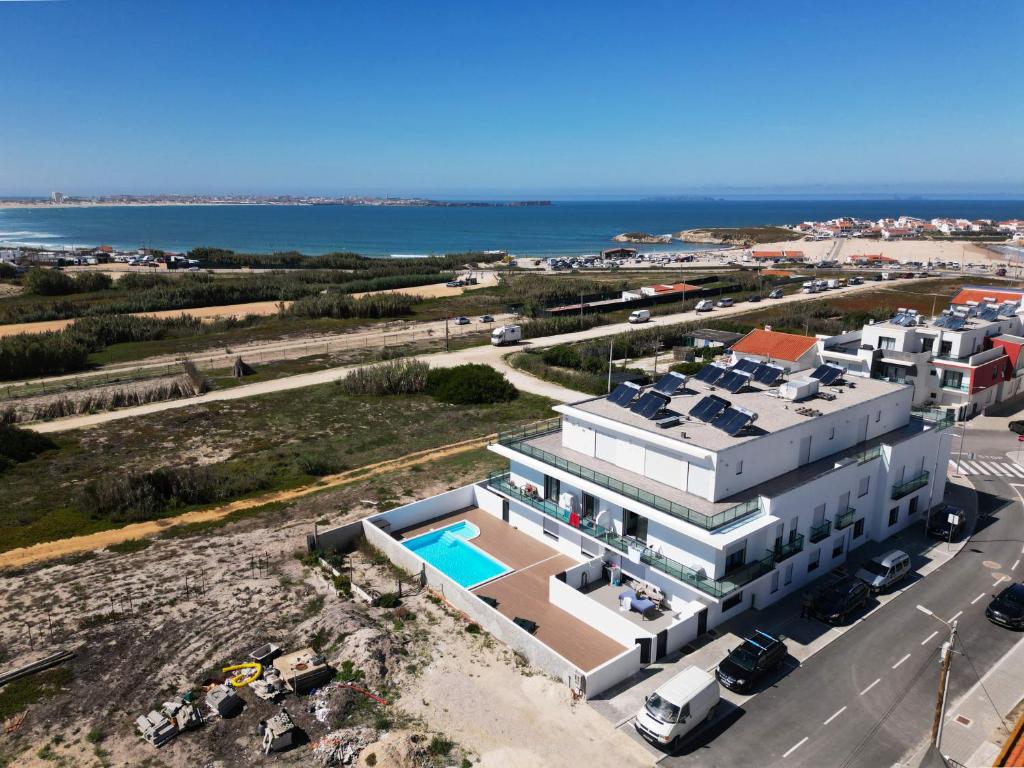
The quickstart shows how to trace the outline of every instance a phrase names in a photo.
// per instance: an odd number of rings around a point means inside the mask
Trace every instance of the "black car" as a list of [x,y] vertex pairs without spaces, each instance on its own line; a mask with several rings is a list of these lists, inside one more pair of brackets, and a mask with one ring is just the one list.
[[761,301],[761,296],[756,294],[755,294],[748,296],[747,301],[750,302],[756,303]]
[[1015,583],[1003,590],[999,595],[995,596],[986,610],[986,617],[995,624],[1017,630],[1024,630],[1024,583]]
[[775,637],[759,630],[755,630],[754,635],[732,650],[716,669],[716,677],[721,684],[731,690],[742,692],[749,691],[762,678],[779,667],[787,654],[787,647],[781,637]]
[[810,605],[810,612],[812,616],[830,624],[838,624],[844,622],[867,603],[870,593],[868,586],[860,580],[852,577],[845,577],[825,588],[814,597]]
[[[927,532],[929,536],[945,541],[950,541],[959,535],[965,526],[966,517],[962,511],[955,507],[946,505],[939,510],[931,514],[927,527]],[[958,515],[958,522],[952,524],[949,519],[950,515]]]

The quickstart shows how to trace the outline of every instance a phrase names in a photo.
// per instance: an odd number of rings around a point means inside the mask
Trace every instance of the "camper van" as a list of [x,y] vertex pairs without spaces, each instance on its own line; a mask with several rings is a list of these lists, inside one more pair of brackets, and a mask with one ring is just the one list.
[[701,723],[713,719],[715,708],[720,699],[719,683],[712,675],[696,666],[690,666],[671,679],[646,698],[644,705],[635,716],[634,727],[647,740],[670,749],[676,748],[683,739]]
[[503,325],[493,329],[491,337],[491,344],[497,346],[512,344],[516,343],[522,340],[522,328],[518,325]]
[[645,309],[634,310],[629,316],[628,322],[632,324],[637,324],[649,321],[651,317],[650,311]]
[[698,301],[695,307],[695,312],[708,312],[713,310],[714,304],[711,300],[706,299],[704,300]]

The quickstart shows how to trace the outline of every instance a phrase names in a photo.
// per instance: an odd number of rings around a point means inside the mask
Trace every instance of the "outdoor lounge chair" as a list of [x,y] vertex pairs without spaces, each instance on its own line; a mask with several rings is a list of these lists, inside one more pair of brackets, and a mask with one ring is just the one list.
[[531,620],[519,617],[515,617],[513,622],[531,634],[534,634],[538,628],[538,624]]
[[479,599],[480,599],[493,609],[497,609],[499,602],[496,598],[491,597],[483,595],[478,595]]

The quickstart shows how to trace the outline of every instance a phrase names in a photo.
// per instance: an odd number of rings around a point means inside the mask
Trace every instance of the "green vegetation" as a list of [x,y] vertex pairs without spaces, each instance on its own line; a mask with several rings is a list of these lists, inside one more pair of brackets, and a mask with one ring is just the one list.
[[413,305],[421,301],[420,297],[401,294],[381,294],[364,296],[356,299],[344,293],[328,293],[299,299],[284,311],[284,314],[315,318],[326,317],[343,319],[356,317],[369,318],[397,317],[411,314]]
[[482,364],[465,364],[450,368],[430,369],[427,379],[427,391],[436,399],[442,402],[458,405],[489,404],[514,400],[518,396],[518,392],[505,376],[488,365]]
[[421,393],[426,390],[429,370],[428,363],[414,360],[395,360],[378,365],[354,370],[338,382],[338,386],[348,395],[400,395]]
[[454,742],[442,736],[435,735],[429,743],[427,749],[429,755],[436,756],[441,756],[448,755],[455,746]]
[[52,697],[59,693],[60,689],[69,685],[74,677],[68,668],[61,666],[11,681],[0,688],[0,722],[17,714],[36,702]]
[[18,464],[34,459],[44,452],[54,449],[58,446],[47,436],[30,430],[23,429],[7,424],[0,424],[0,473]]
[[145,550],[152,544],[151,540],[147,539],[131,539],[121,542],[109,545],[105,548],[111,552],[122,554],[129,554]]
[[[13,465],[4,472],[4,503],[0,505],[0,550],[107,529],[131,520],[172,515],[195,507],[315,482],[321,472],[365,465],[508,428],[549,416],[550,400],[522,393],[516,400],[479,405],[449,405],[424,394],[390,397],[345,395],[335,383],[233,401],[212,402],[51,436],[59,450],[47,450],[33,459]],[[452,467],[458,467],[462,457],[452,457]],[[310,458],[330,462],[317,467]]]
[[109,275],[99,272],[86,272],[73,277],[63,272],[51,269],[33,268],[28,271],[23,278],[23,282],[26,292],[42,296],[56,296],[77,293],[85,293],[109,289],[113,282]]
[[687,231],[708,238],[699,242],[713,242],[727,244],[756,244],[782,242],[803,239],[803,235],[783,227],[769,226],[760,226],[756,227],[728,228],[703,228]]
[[581,392],[597,395],[607,393],[607,376],[550,365],[545,362],[542,354],[531,350],[515,354],[508,358],[508,362],[514,367],[524,371],[538,378]]

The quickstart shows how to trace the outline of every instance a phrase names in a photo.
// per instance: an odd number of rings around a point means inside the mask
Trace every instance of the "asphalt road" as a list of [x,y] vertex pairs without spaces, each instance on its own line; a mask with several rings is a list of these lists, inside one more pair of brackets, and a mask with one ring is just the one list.
[[[1024,575],[1024,504],[1009,478],[974,479],[979,491],[978,519],[971,541],[951,561],[886,605],[741,707],[731,709],[713,725],[660,765],[679,766],[791,765],[812,768],[831,766],[872,768],[894,765],[929,737],[939,675],[939,651],[948,631],[943,624],[915,608],[920,603],[947,621],[957,617],[960,643],[952,664],[948,702],[954,702],[1023,637],[987,622],[983,614],[992,594]],[[988,432],[969,432],[973,449],[1002,453],[1011,449],[1005,427]]]

